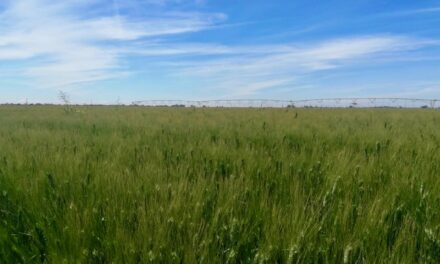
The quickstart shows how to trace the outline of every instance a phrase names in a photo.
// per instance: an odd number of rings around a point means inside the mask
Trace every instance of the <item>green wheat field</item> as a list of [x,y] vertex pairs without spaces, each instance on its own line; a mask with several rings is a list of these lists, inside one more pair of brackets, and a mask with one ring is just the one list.
[[242,109],[113,107],[10,106],[0,106],[0,263],[440,263],[440,111],[429,109]]

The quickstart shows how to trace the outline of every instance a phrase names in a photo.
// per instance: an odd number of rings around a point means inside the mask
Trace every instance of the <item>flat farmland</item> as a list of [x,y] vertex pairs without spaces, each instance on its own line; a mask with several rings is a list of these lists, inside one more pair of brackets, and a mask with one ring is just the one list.
[[429,109],[262,109],[106,107],[18,106],[0,106],[0,263],[308,263],[440,263],[440,111]]

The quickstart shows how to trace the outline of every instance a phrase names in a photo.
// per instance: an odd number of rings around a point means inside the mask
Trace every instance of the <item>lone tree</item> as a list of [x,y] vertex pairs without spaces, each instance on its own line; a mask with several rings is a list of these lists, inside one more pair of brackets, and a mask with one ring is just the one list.
[[60,90],[59,93],[58,98],[66,105],[70,105],[70,100],[68,94],[65,92]]
[[65,105],[64,110],[67,114],[68,113],[72,111],[70,104],[70,99],[67,93],[63,91],[60,90],[58,96],[59,100]]

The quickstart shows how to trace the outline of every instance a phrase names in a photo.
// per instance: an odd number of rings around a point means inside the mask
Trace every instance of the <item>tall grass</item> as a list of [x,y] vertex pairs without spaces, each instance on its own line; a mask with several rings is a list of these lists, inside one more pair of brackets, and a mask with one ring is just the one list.
[[189,109],[118,107],[85,107],[67,114],[62,107],[0,107],[0,263],[251,263],[440,263],[440,112],[433,110],[337,109]]

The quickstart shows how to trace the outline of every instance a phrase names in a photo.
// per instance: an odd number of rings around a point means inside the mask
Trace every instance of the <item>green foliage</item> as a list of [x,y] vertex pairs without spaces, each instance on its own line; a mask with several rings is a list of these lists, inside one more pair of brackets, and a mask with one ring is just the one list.
[[440,263],[440,111],[425,109],[259,109],[195,109],[120,107],[77,107],[78,111],[65,115],[64,107],[40,106],[26,107],[0,106],[0,263]]

